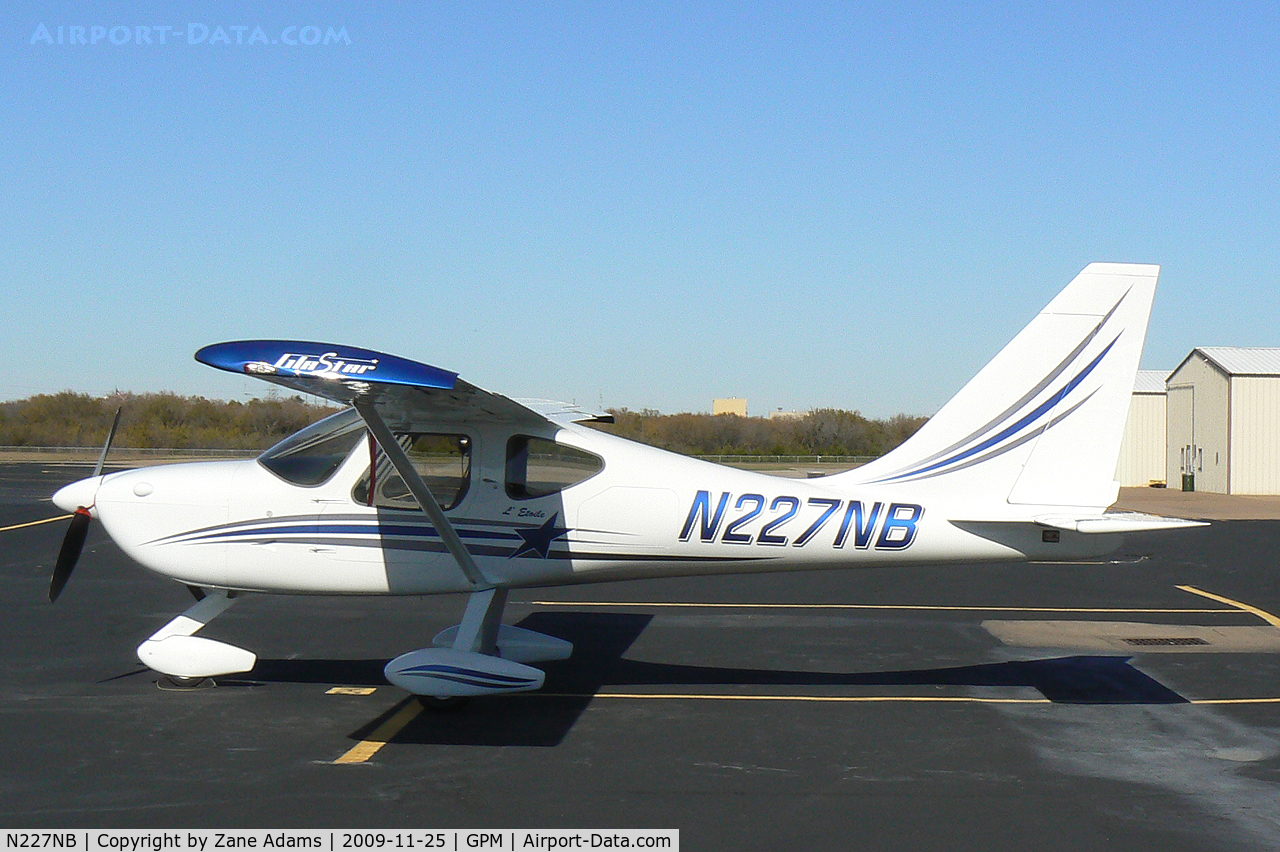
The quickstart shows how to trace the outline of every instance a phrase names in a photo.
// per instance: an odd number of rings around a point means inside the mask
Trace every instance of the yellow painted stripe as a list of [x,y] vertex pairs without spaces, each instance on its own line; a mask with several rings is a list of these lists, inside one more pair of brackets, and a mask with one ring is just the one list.
[[1189,585],[1178,585],[1177,589],[1222,603],[1242,611],[1255,615],[1274,627],[1280,627],[1280,618],[1256,607],[1199,589]]
[[777,609],[806,610],[883,610],[916,611],[977,612],[1132,614],[1216,614],[1233,613],[1232,609],[1152,608],[1095,608],[1039,607],[962,606],[839,604],[778,604],[667,602],[603,602],[581,601],[531,601],[530,605],[571,607],[682,608]]
[[[982,704],[1050,704],[1054,702],[1046,698],[1009,698],[966,696],[893,696],[886,695],[860,696],[768,695],[671,693],[623,693],[563,694],[531,692],[511,695],[511,697],[546,698],[587,698],[645,700],[695,700],[744,701],[860,703],[959,703]],[[1253,705],[1280,704],[1280,697],[1257,697],[1250,698],[1189,699],[1188,703],[1194,705]]]
[[531,692],[522,694],[529,697],[646,700],[687,700],[840,703],[967,703],[990,704],[1043,704],[1052,703],[1048,698],[1007,698],[964,696],[893,696],[889,695],[859,696],[774,695],[674,693],[620,693],[564,694]]
[[72,518],[73,514],[67,514],[50,518],[9,526],[0,528],[0,532],[4,532],[56,522]]
[[414,697],[408,700],[400,709],[362,741],[334,761],[335,764],[363,763],[373,757],[381,748],[423,711],[423,705]]

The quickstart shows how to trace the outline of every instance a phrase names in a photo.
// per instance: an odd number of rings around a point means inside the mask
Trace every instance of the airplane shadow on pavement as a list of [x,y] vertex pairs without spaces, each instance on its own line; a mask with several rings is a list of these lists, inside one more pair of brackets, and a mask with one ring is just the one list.
[[[455,712],[424,712],[393,738],[398,743],[549,747],[559,744],[600,690],[661,687],[663,692],[727,686],[780,687],[884,686],[1031,687],[1054,703],[1104,705],[1161,704],[1186,703],[1186,699],[1130,665],[1127,656],[1074,656],[919,670],[841,673],[679,665],[629,660],[623,656],[649,623],[652,615],[609,612],[535,612],[517,625],[571,641],[576,647],[570,660],[541,664],[548,675],[541,693],[473,699]],[[262,660],[243,680],[262,682],[304,682],[386,686],[381,670],[387,660]],[[351,734],[353,739],[361,739],[402,706],[404,702]]]

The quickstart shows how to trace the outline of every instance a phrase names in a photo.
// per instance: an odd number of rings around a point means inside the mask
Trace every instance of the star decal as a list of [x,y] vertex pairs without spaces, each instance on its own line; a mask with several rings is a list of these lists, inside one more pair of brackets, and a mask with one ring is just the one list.
[[523,539],[523,543],[508,557],[513,558],[531,554],[535,554],[541,558],[547,558],[552,541],[565,535],[570,529],[557,525],[558,512],[539,527],[532,527],[518,528],[514,531]]

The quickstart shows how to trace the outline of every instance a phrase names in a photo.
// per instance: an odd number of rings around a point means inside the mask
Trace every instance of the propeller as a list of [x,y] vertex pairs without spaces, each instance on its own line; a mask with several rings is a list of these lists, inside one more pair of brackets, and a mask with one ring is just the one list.
[[[61,547],[50,584],[49,595],[50,603],[55,602],[66,585],[83,549],[92,517],[90,507],[78,506],[75,511]],[[91,478],[98,478],[102,473],[106,458],[119,425],[122,411],[121,407],[116,410],[114,419],[100,457]]]

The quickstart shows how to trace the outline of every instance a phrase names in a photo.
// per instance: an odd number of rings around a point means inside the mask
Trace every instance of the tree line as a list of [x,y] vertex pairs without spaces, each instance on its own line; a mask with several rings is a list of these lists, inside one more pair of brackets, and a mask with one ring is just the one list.
[[197,397],[184,397],[172,393],[130,394],[99,398],[67,391],[50,395],[40,394],[23,400],[0,403],[0,446],[54,446],[83,447],[102,446],[117,408],[122,408],[121,422],[114,443],[118,447],[143,448],[262,450],[337,409],[329,406],[311,404],[299,396],[244,401],[218,401]]
[[[134,448],[218,449],[262,450],[337,409],[327,404],[316,405],[299,396],[238,401],[221,401],[166,393],[128,394],[102,398],[67,392],[0,403],[0,446],[51,446],[90,447],[102,445],[117,407],[124,407],[115,446]],[[736,454],[757,455],[836,455],[879,456],[907,440],[927,419],[902,415],[882,420],[867,418],[855,411],[822,408],[794,418],[758,418],[690,413],[666,414],[651,410],[633,411],[624,408],[611,410],[616,423],[597,425],[603,431],[679,453],[694,455]]]
[[665,415],[651,410],[636,412],[624,408],[609,410],[615,419],[615,424],[598,424],[598,428],[626,438],[688,455],[744,454],[749,455],[832,455],[877,456],[885,454],[915,433],[928,419],[900,414],[887,419],[870,419],[855,411],[836,409],[816,409],[798,417],[765,418],[687,413]]

